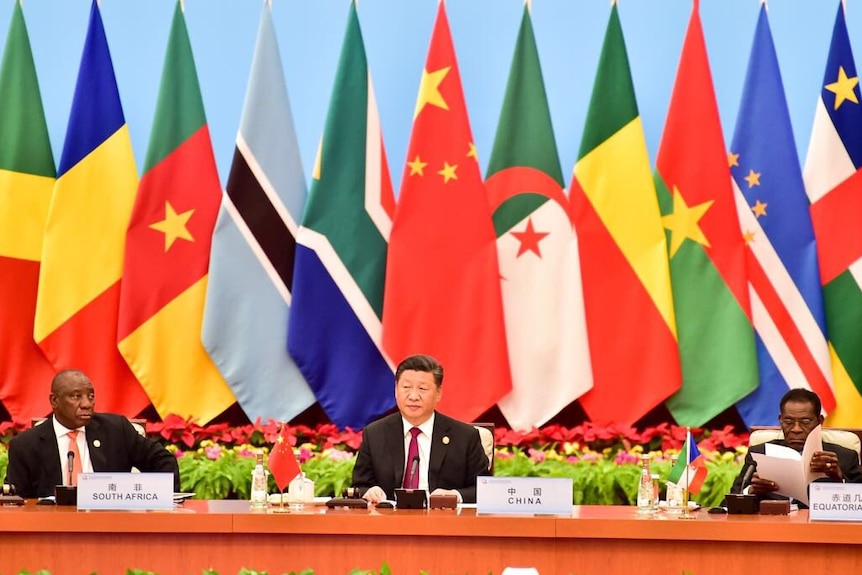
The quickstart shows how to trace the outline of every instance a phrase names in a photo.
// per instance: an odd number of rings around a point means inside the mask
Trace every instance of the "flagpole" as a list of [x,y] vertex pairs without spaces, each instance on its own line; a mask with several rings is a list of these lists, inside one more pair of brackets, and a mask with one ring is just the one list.
[[686,427],[685,454],[685,474],[683,484],[683,512],[679,517],[682,519],[694,519],[694,516],[690,513],[689,504],[690,467],[691,463],[691,443],[692,441],[690,427]]

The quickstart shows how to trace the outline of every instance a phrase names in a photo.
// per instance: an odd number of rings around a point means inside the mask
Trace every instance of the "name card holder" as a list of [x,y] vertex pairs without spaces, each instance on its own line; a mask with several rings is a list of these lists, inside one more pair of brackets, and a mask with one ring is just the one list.
[[809,487],[809,518],[813,521],[851,521],[858,522],[862,521],[862,484],[854,484],[819,482],[812,482]]
[[83,510],[173,510],[173,474],[169,473],[85,473],[79,475],[77,501],[77,508]]
[[572,498],[573,483],[571,478],[508,477],[478,476],[477,481],[477,513],[482,514],[562,515],[571,517],[573,510]]

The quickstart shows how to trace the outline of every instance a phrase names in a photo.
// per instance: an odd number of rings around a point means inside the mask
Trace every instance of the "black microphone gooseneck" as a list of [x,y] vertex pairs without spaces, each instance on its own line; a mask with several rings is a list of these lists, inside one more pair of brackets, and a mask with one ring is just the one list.
[[68,468],[68,485],[71,486],[73,485],[73,476],[74,462],[75,456],[74,452],[70,450],[67,454]]
[[742,494],[747,485],[751,483],[750,482],[757,467],[753,464],[750,464],[746,469],[743,475],[742,480],[740,486],[740,494]]
[[[410,486],[414,485],[413,478],[418,471],[419,461],[419,455],[415,455],[412,460],[409,474],[408,476],[410,480]],[[418,481],[414,484],[418,487]]]

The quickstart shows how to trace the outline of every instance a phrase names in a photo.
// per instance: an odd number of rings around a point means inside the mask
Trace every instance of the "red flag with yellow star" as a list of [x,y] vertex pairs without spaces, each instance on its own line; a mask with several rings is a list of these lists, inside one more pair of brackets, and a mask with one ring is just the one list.
[[[664,225],[669,244],[670,268],[682,372],[682,387],[665,403],[679,424],[689,426],[702,425],[753,391],[758,385],[756,350],[748,288],[745,246],[731,186],[729,164],[736,161],[734,154],[727,157],[698,8],[695,1],[680,60],[677,76],[657,161],[655,180]],[[756,216],[761,208],[756,205],[751,208]]]
[[416,106],[410,144],[389,245],[383,314],[383,347],[396,363],[415,352],[433,355],[445,368],[445,386],[439,409],[456,418],[472,421],[512,389],[504,327],[495,235],[474,146],[445,8],[440,2]]
[[178,3],[173,19],[154,123],[142,177],[127,236],[120,304],[118,339],[120,352],[146,390],[160,416],[172,413],[206,422],[217,416],[236,400],[202,345],[201,334],[211,239],[220,203],[221,190],[184,17]]
[[285,491],[292,480],[296,477],[301,474],[301,469],[295,455],[291,444],[288,426],[283,424],[271,451],[268,462],[268,466],[280,491]]

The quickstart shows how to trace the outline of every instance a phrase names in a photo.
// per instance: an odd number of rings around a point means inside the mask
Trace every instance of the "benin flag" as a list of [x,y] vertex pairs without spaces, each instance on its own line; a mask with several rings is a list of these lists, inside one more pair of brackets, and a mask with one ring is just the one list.
[[593,421],[631,424],[680,388],[680,370],[666,241],[635,97],[618,9],[614,3],[611,11],[583,137],[571,187],[573,218],[578,232],[585,305],[595,387],[579,399]]
[[417,100],[408,155],[389,243],[383,311],[383,348],[395,363],[414,353],[432,354],[444,365],[446,376],[440,409],[457,419],[474,420],[511,390],[494,231],[472,137],[444,3],[440,2]]
[[698,9],[695,1],[682,53],[657,162],[655,181],[670,248],[670,265],[683,380],[682,388],[666,402],[678,424],[699,427],[757,388],[758,378],[754,332],[752,324],[746,271],[745,246],[735,206],[729,168]]
[[803,176],[807,194],[811,204],[811,216],[817,243],[836,402],[835,408],[827,418],[827,424],[833,426],[858,426],[862,418],[862,324],[862,231],[859,226],[859,217],[862,212],[862,113],[859,83],[845,18],[843,3],[839,3],[820,96],[817,103],[813,128]]
[[495,225],[513,390],[499,402],[500,410],[514,429],[528,429],[542,425],[593,386],[586,330],[577,240],[570,218],[563,177],[553,131],[529,9],[525,6],[486,182]]
[[33,339],[33,326],[44,228],[55,177],[55,168],[28,34],[20,2],[15,2],[0,73],[0,327],[0,398],[14,421],[27,421],[31,418],[44,415],[50,408],[45,398],[54,369]]
[[138,180],[129,134],[125,121],[104,29],[97,1],[93,0],[88,29],[57,179],[53,192],[44,237],[34,329],[35,338],[56,369],[76,368],[85,372],[96,386],[99,409],[135,416],[149,404],[149,400],[117,350],[116,338],[125,235],[135,198]]
[[147,390],[159,415],[175,414],[210,421],[234,402],[234,397],[201,343],[201,330],[212,232],[219,208],[221,191],[190,44],[183,14],[177,2],[171,29],[154,122],[145,163],[145,169],[128,232],[118,338],[120,351]]

